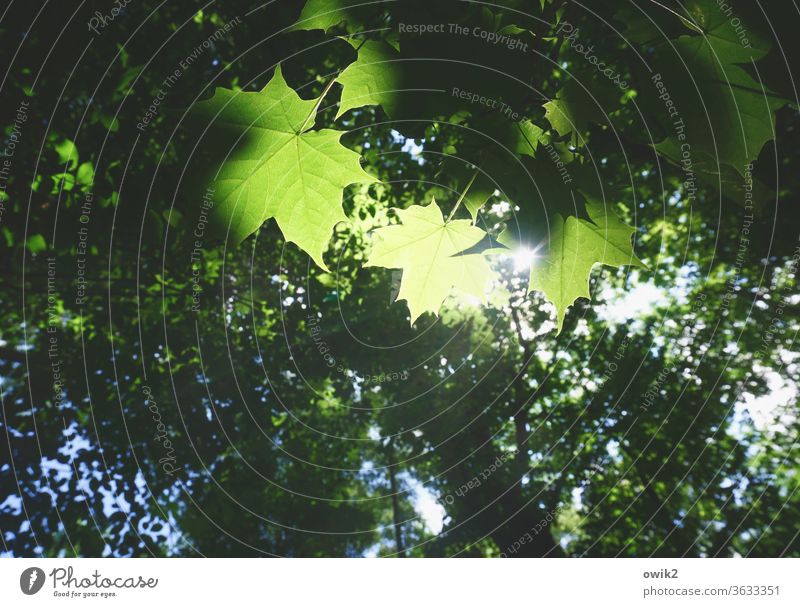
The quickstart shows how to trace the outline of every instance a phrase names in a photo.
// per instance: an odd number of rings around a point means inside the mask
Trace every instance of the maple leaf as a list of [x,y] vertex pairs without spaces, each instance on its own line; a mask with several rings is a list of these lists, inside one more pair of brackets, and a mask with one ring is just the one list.
[[559,89],[555,98],[545,103],[545,117],[559,135],[571,135],[571,140],[575,143],[584,143],[582,139],[589,127],[590,123],[609,124],[611,119],[609,115],[620,106],[619,99],[623,91],[610,84],[607,79],[596,74],[584,75],[585,70],[572,68],[572,79]]
[[274,218],[287,241],[296,243],[322,268],[327,270],[322,258],[335,224],[347,219],[342,209],[342,190],[352,183],[377,181],[362,169],[359,155],[340,144],[342,132],[328,129],[310,131],[317,105],[317,100],[303,100],[286,84],[279,66],[269,83],[259,92],[239,92],[217,88],[213,97],[195,104],[190,111],[189,121],[209,130],[209,139],[202,142],[225,157],[211,170],[214,192],[214,205],[211,219],[225,236],[239,242],[254,232],[269,218]]
[[[652,18],[638,7],[632,12],[621,6],[615,16],[626,25],[625,36],[629,35],[653,57],[646,68],[637,68],[637,102],[654,128],[655,150],[686,171],[688,187],[694,178],[721,191],[726,196],[739,201],[745,195],[743,182],[749,163],[757,159],[765,143],[774,138],[775,112],[788,102],[767,88],[762,79],[762,67],[755,67],[755,62],[766,58],[770,48],[769,41],[760,34],[757,20],[748,24],[744,14],[735,28],[730,12],[714,0],[686,0],[677,12],[684,16],[670,24],[667,32],[654,26]],[[762,200],[768,196],[766,189],[756,181],[752,186]],[[746,41],[741,39],[740,31],[749,32]]]
[[412,323],[425,312],[432,312],[437,315],[441,306],[453,289],[486,302],[488,285],[498,276],[490,267],[486,257],[479,253],[463,253],[486,237],[486,233],[466,220],[445,221],[438,205],[433,201],[427,206],[415,205],[397,212],[402,223],[378,229],[375,233],[373,248],[366,267],[398,268],[403,270],[400,289],[397,298],[407,301]]
[[531,267],[529,291],[534,290],[540,291],[554,304],[557,314],[557,329],[561,332],[566,311],[579,297],[590,298],[589,280],[592,269],[599,264],[618,267],[625,265],[646,267],[634,254],[630,238],[635,229],[623,223],[602,204],[593,201],[585,203],[589,220],[574,216],[555,215],[551,224],[549,240]]
[[[751,48],[743,47],[729,18],[719,7],[717,2],[710,0],[690,0],[684,6],[696,25],[703,29],[703,35],[682,35],[670,42],[681,61],[663,59],[654,65],[661,71],[663,81],[685,119],[687,136],[692,146],[696,165],[702,170],[716,177],[724,164],[730,165],[743,177],[746,165],[756,159],[765,143],[774,137],[775,111],[788,102],[767,89],[743,68],[768,54],[769,45],[754,33]],[[681,141],[672,136],[655,147],[678,164],[682,159]],[[706,111],[689,111],[698,105]]]
[[[485,7],[453,0],[426,3],[416,0],[412,2],[377,3],[389,11],[398,28],[392,28],[382,41],[347,39],[358,51],[356,60],[344,69],[338,80],[343,88],[339,116],[351,109],[371,105],[380,105],[404,135],[415,137],[422,136],[419,123],[420,116],[446,120],[459,112],[474,112],[485,116],[487,108],[498,114],[504,112],[515,121],[524,117],[520,113],[531,90],[523,77],[528,64],[521,53],[513,56],[496,44],[488,44],[476,36],[452,35],[449,16],[458,11],[461,26],[470,31],[488,31],[498,40],[523,42],[519,34],[529,33],[519,28],[501,27],[498,17]],[[328,22],[332,18],[369,4],[352,5],[350,0],[310,0],[306,6],[308,11],[307,19],[313,20],[310,7]],[[429,22],[435,30],[406,28],[407,24],[417,23],[420,9],[425,11]],[[465,83],[473,83],[466,91]]]
[[397,50],[385,42],[366,41],[362,42],[348,40],[352,45],[358,48],[358,59],[342,71],[338,79],[343,88],[339,108],[337,114],[337,119],[348,110],[369,105],[382,105],[388,115],[396,116],[397,93],[403,88],[402,65],[399,60],[400,55]]
[[380,3],[373,5],[363,0],[310,0],[305,4],[297,21],[289,30],[310,30],[319,29],[326,31],[344,23],[348,31],[353,32],[363,31],[364,27],[362,19],[382,8]]

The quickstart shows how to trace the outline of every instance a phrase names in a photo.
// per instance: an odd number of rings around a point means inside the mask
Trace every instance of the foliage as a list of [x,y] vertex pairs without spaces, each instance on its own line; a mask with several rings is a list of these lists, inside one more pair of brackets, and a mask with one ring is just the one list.
[[[18,555],[408,556],[767,556],[798,555],[797,413],[797,172],[798,120],[792,69],[798,62],[795,8],[730,2],[752,49],[713,0],[678,3],[464,2],[280,1],[259,8],[234,0],[213,7],[135,2],[96,32],[86,30],[95,8],[50,2],[42,18],[36,5],[13,3],[0,21],[7,77],[1,91],[6,162],[0,166],[0,277],[5,312],[0,341],[3,453],[0,459],[2,553]],[[438,503],[441,531],[419,515],[421,488]],[[442,24],[442,32],[405,26]]]

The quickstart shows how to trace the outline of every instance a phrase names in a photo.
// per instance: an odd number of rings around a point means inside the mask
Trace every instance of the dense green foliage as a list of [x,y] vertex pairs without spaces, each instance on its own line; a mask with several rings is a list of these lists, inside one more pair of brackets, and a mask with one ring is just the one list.
[[2,15],[4,164],[0,164],[0,285],[5,313],[0,335],[3,453],[0,459],[2,550],[12,555],[559,556],[800,555],[797,389],[800,315],[797,145],[800,128],[792,66],[800,65],[794,31],[800,20],[794,6],[708,0],[576,3],[567,0],[435,1],[279,0],[265,5],[132,2],[112,15],[110,5],[15,2]]

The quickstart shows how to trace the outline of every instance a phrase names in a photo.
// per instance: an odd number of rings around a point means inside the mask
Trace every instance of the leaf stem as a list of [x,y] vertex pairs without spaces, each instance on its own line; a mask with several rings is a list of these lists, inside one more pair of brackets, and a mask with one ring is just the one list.
[[301,127],[297,133],[303,133],[306,127],[313,116],[315,116],[324,98],[330,90],[338,78],[338,74],[329,81],[323,90],[312,109],[309,113]]
[[674,10],[662,4],[656,0],[649,0],[654,4],[662,8],[671,13],[680,19],[687,24],[696,31],[701,34],[706,34],[702,29]]
[[454,207],[451,211],[446,220],[445,223],[449,223],[465,197],[478,174],[479,169],[476,168],[474,173],[459,197]]
[[[536,152],[536,148],[533,142],[529,139],[527,135],[521,127],[519,122],[515,123],[520,134],[525,141],[529,146],[533,154],[537,153]],[[538,144],[538,139],[537,142]]]
[[[324,98],[330,90],[341,74],[342,70],[339,70],[336,76],[331,79],[327,84],[320,95],[311,111],[306,118],[298,133],[302,133],[305,129],[312,117],[315,116]],[[365,37],[355,48],[356,54],[367,40]]]

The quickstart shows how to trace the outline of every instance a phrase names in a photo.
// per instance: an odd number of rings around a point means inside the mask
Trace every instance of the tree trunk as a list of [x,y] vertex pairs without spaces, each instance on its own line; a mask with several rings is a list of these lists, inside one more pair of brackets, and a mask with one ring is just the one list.
[[390,483],[394,529],[397,557],[406,557],[402,536],[400,508],[398,494],[398,486],[396,478],[396,474],[394,458],[394,448],[393,441],[390,440],[388,446],[388,472]]
[[552,521],[544,521],[549,513],[543,511],[535,501],[529,504],[522,492],[521,478],[530,472],[530,461],[528,453],[529,424],[529,413],[528,396],[525,392],[524,381],[525,374],[533,359],[533,349],[529,341],[523,338],[521,321],[516,307],[512,306],[512,318],[519,342],[523,350],[524,363],[517,377],[510,387],[510,395],[515,405],[521,403],[513,416],[515,427],[515,440],[517,451],[514,461],[515,477],[519,481],[502,499],[505,513],[508,517],[515,513],[511,519],[493,534],[493,538],[507,557],[552,557],[565,556],[563,550],[553,537],[551,531]]

